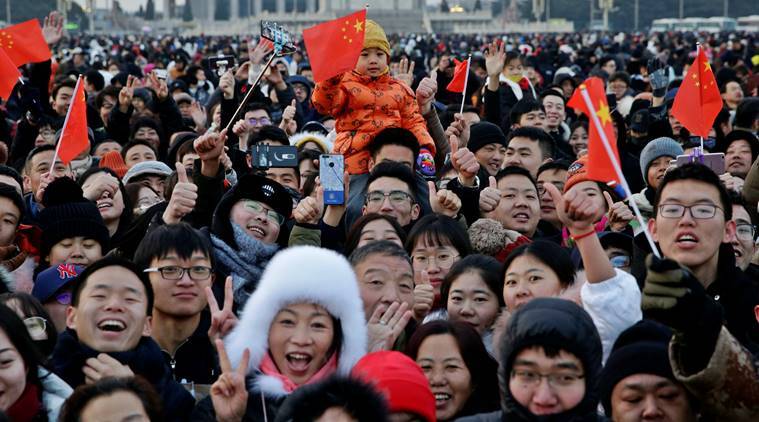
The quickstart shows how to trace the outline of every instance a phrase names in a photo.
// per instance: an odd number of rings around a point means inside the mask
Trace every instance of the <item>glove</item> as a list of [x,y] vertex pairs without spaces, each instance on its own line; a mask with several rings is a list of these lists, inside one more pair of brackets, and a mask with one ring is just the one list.
[[693,276],[691,272],[674,261],[669,259],[660,259],[651,254],[646,258],[647,274],[642,296],[642,308],[647,317],[654,319],[680,332],[688,332],[706,324],[712,325],[714,320],[721,325],[722,319],[721,306],[708,297],[701,283]]
[[666,93],[666,89],[669,82],[667,71],[667,65],[658,59],[650,59],[647,66],[650,83],[652,87],[654,97],[664,97]]

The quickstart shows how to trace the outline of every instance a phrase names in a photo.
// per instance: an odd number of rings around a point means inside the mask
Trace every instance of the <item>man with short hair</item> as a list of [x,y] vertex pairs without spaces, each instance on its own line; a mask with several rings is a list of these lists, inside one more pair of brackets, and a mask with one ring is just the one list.
[[560,192],[563,192],[569,168],[569,164],[562,160],[548,162],[540,166],[537,177],[538,192],[540,195],[540,219],[539,226],[544,237],[547,236],[558,236],[557,240],[561,243],[561,238],[560,234],[563,226],[558,216],[555,205],[549,193],[544,187],[545,183],[550,183],[557,187]]
[[109,256],[91,265],[77,277],[73,289],[71,306],[67,308],[66,329],[60,336],[50,360],[52,370],[74,388],[86,383],[90,384],[107,377],[127,377],[136,374],[146,378],[155,388],[161,397],[164,408],[168,410],[164,416],[171,421],[186,421],[195,403],[194,399],[180,384],[173,380],[170,367],[165,362],[156,342],[150,338],[150,317],[154,301],[152,288],[146,275],[129,261]]
[[726,107],[732,111],[737,109],[738,106],[744,98],[744,93],[739,81],[736,79],[730,79],[720,85],[720,93]]
[[725,154],[725,164],[726,172],[735,177],[745,179],[748,174],[752,164],[759,154],[759,141],[753,133],[742,130],[732,130],[725,138],[723,143]]
[[530,175],[535,179],[538,170],[541,165],[552,160],[554,156],[554,142],[548,133],[540,129],[525,127],[515,129],[511,132],[506,150],[505,165],[521,167],[529,171]]
[[740,269],[750,275],[751,279],[757,280],[756,275],[759,275],[759,268],[750,264],[756,250],[755,238],[756,236],[756,227],[753,223],[746,203],[740,195],[731,191],[730,194],[732,210],[732,220],[736,226],[735,234],[730,241],[735,255],[736,265]]
[[546,114],[543,105],[536,100],[531,98],[524,98],[516,103],[512,109],[509,115],[512,129],[522,127],[527,127],[544,128],[546,124]]
[[74,90],[76,85],[76,80],[72,79],[66,79],[55,85],[52,90],[50,100],[52,108],[59,117],[65,117],[74,94]]
[[495,178],[497,185],[485,188],[480,194],[480,209],[483,217],[491,218],[500,222],[504,228],[516,231],[530,239],[535,235],[540,217],[540,202],[537,184],[527,170],[520,167],[510,166],[503,169]]
[[51,173],[50,165],[55,154],[55,145],[45,145],[34,148],[28,155],[23,170],[23,186],[25,194],[24,199],[27,212],[26,211],[22,224],[37,224],[38,220],[38,215],[43,207],[42,202],[42,196],[44,190],[51,181],[58,177],[72,177],[72,174],[70,165],[65,165],[57,158]]
[[395,218],[401,226],[408,227],[420,217],[421,208],[417,200],[418,196],[414,179],[412,172],[402,164],[391,162],[383,162],[372,169],[367,182],[362,214],[375,213],[387,215]]

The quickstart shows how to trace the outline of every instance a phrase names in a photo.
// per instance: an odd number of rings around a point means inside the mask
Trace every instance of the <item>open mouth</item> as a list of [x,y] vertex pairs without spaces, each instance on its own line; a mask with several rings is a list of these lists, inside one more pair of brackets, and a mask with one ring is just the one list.
[[516,221],[521,223],[525,223],[529,222],[530,216],[528,213],[523,212],[520,212],[513,214],[512,218]]
[[300,373],[304,372],[308,369],[309,365],[313,358],[311,355],[304,353],[296,352],[285,354],[285,356],[289,367],[293,372]]
[[689,249],[695,247],[698,243],[698,239],[695,235],[688,233],[684,233],[676,237],[675,241],[678,246],[684,248]]
[[108,319],[100,322],[97,326],[97,328],[103,331],[112,332],[123,332],[126,328],[126,324],[122,321],[117,320],[113,319]]
[[266,235],[263,229],[255,225],[250,225],[246,226],[246,228],[253,236],[258,238],[262,238]]
[[113,206],[112,202],[108,201],[98,201],[97,204],[97,208],[102,211],[103,210],[108,209],[113,207]]

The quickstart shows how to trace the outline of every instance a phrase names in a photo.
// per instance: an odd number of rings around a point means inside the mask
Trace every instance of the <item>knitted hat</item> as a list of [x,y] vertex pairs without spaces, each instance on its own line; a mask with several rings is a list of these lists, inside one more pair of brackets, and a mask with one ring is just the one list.
[[124,184],[128,183],[134,178],[145,175],[156,175],[166,177],[172,174],[172,169],[163,162],[155,161],[144,161],[136,164],[127,171],[122,180]]
[[165,160],[171,167],[178,160],[176,156],[179,150],[182,146],[188,142],[192,142],[200,136],[194,132],[184,132],[178,135],[177,135],[169,149]]
[[73,286],[76,277],[84,271],[85,267],[78,265],[62,263],[56,266],[53,266],[39,273],[35,279],[32,291],[32,295],[43,304],[49,300],[55,293],[59,291],[65,286],[69,285]]
[[470,131],[470,136],[467,148],[473,153],[480,149],[486,145],[494,143],[507,147],[507,140],[500,127],[492,123],[485,121],[481,121],[471,126]]
[[40,251],[40,256],[44,258],[48,255],[53,246],[60,241],[67,238],[80,237],[96,240],[101,246],[103,256],[108,251],[110,235],[97,207],[94,203],[85,199],[79,185],[70,178],[62,177],[51,182],[45,190],[42,201],[45,207],[39,214],[39,218],[42,235]]
[[381,351],[367,354],[355,364],[351,374],[356,377],[373,383],[377,389],[383,394],[389,403],[391,413],[398,413],[407,412],[423,417],[427,422],[435,421],[435,400],[430,388],[429,382],[420,368],[411,358],[397,351]]
[[580,182],[589,181],[590,179],[588,178],[586,164],[587,166],[588,157],[587,155],[583,155],[570,165],[569,169],[568,169],[566,182],[564,188],[565,193],[569,191],[569,189]]
[[113,170],[118,176],[118,177],[123,179],[128,170],[125,162],[119,151],[109,151],[102,156],[99,162],[99,168],[107,168]]
[[18,209],[20,214],[19,222],[22,220],[25,212],[25,205],[22,197],[16,189],[12,186],[4,183],[0,183],[0,197],[4,197],[10,199],[13,203]]
[[374,21],[367,19],[365,23],[365,27],[363,49],[373,48],[377,48],[385,52],[389,61],[390,53],[390,46],[385,33],[381,26]]
[[655,375],[675,381],[668,354],[668,348],[672,333],[668,327],[650,320],[642,320],[621,333],[617,339],[602,371],[599,383],[601,402],[608,417],[612,414],[611,397],[614,387],[626,377],[637,374],[648,374]]
[[683,155],[684,153],[683,149],[679,143],[673,139],[668,137],[660,137],[649,142],[642,150],[640,156],[640,166],[643,178],[647,183],[647,176],[648,170],[653,161],[664,156],[675,158],[679,155]]

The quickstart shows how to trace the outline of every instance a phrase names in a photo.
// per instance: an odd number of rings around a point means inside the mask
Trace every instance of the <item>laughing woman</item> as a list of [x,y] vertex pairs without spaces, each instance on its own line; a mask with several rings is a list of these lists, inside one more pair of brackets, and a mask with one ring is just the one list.
[[288,249],[276,255],[269,263],[260,280],[258,287],[247,302],[236,327],[225,340],[225,345],[217,342],[223,374],[212,387],[210,396],[199,403],[192,417],[192,421],[255,421],[274,420],[280,405],[289,394],[300,387],[322,380],[333,374],[347,375],[358,360],[364,355],[367,341],[362,306],[354,273],[345,258],[334,252],[314,247],[303,246]]

